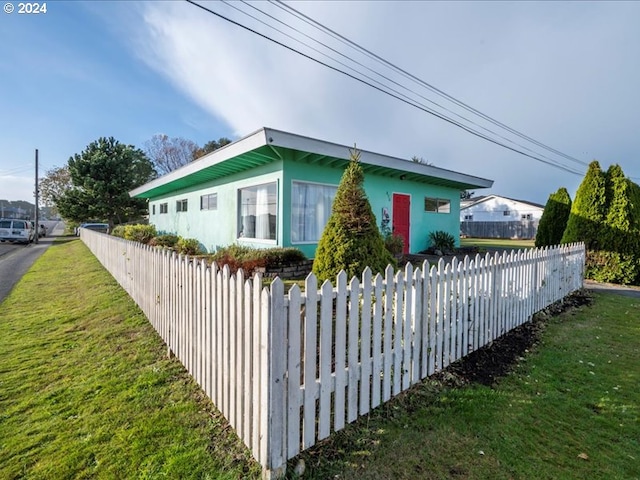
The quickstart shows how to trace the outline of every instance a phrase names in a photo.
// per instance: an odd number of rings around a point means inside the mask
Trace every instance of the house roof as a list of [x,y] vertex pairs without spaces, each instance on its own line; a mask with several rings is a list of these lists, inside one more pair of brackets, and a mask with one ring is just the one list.
[[[288,157],[300,162],[344,168],[348,164],[350,156],[349,147],[265,127],[249,135],[210,153],[182,167],[143,185],[129,192],[131,196],[139,198],[151,198],[203,183],[283,159],[285,151],[290,151]],[[490,188],[494,181],[433,166],[367,151],[361,150],[360,161],[365,174],[369,173],[455,188],[462,190],[473,188]]]
[[484,202],[494,198],[508,200],[521,203],[539,208],[544,209],[544,205],[524,200],[515,199],[494,194],[489,195],[474,197],[470,199],[461,201],[460,210],[462,210],[470,207]]

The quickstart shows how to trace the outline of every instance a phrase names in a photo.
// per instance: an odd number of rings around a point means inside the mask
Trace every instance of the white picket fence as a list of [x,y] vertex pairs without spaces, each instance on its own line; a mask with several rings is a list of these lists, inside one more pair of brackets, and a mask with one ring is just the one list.
[[286,461],[418,382],[530,319],[536,312],[582,287],[585,255],[583,244],[466,258],[463,262],[425,264],[415,269],[410,265],[398,273],[389,266],[384,275],[373,276],[368,268],[360,279],[347,279],[344,272],[337,276],[335,288],[328,280],[319,286],[313,274],[306,279],[304,292],[295,284],[286,295],[279,278],[263,289],[260,276],[245,280],[241,271],[231,276],[229,269],[91,231],[83,230],[81,236],[88,247],[146,314],[152,325],[226,418],[264,468],[266,479],[283,473]]

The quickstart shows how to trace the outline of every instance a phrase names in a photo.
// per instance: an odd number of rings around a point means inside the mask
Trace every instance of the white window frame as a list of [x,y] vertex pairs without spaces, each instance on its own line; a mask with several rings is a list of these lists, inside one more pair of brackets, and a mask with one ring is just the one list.
[[[236,234],[238,241],[246,241],[270,244],[277,244],[278,239],[279,213],[279,182],[276,180],[262,183],[248,185],[237,189],[237,212],[236,210],[237,227]],[[242,191],[262,187],[268,187],[272,185],[275,185],[275,215],[274,238],[270,238],[248,237],[243,234],[244,227],[243,222],[244,215],[240,214],[243,208],[242,201]],[[257,213],[258,206],[256,203],[256,212],[255,216],[257,221],[258,214]],[[257,230],[257,224],[254,228],[254,231]],[[267,204],[267,209],[269,209],[269,204]]]
[[[311,182],[303,180],[292,180],[291,185],[291,205],[290,238],[290,243],[296,245],[313,244],[317,244],[319,241],[325,226],[329,219],[335,198],[335,194],[337,193],[338,185],[334,184],[314,182]],[[317,240],[310,240],[306,239],[300,240],[294,240],[294,227],[298,222],[295,221],[294,203],[293,195],[294,197],[294,184],[330,188],[334,188],[334,194],[325,221],[321,230],[319,231]]]
[[[451,201],[450,199],[434,197],[424,197],[424,209],[426,213],[451,214]],[[428,207],[427,202],[435,203],[435,207],[430,209]]]
[[188,210],[188,199],[181,199],[176,201],[176,212],[187,212]]
[[167,214],[168,212],[168,202],[164,202],[166,203],[160,203],[159,209],[159,213],[162,214]]
[[[218,209],[217,193],[211,193],[205,194],[200,196],[200,210],[204,210],[215,211]],[[213,198],[213,206],[211,206],[212,202],[211,202]],[[205,205],[205,200],[206,198],[206,208]]]

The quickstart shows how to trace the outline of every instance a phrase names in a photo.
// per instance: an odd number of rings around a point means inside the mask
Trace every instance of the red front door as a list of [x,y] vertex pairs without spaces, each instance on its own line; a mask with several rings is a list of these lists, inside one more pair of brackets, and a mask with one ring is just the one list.
[[403,253],[409,253],[409,249],[410,245],[409,241],[410,235],[410,196],[405,194],[399,194],[393,193],[392,228],[393,234],[402,236],[404,243]]

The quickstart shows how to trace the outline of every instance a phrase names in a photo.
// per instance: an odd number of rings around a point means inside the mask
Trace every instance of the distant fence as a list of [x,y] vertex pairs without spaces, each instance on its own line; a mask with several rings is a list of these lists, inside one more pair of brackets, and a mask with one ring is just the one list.
[[286,295],[281,279],[274,280],[269,288],[262,288],[260,276],[245,280],[241,271],[236,275],[202,261],[83,229],[80,236],[93,253],[143,310],[152,325],[226,418],[263,467],[267,479],[283,473],[286,461],[407,388],[530,319],[533,314],[582,286],[585,254],[584,246],[580,244],[491,255],[433,265],[426,263],[415,269],[409,264],[399,273],[388,267],[384,275],[372,276],[368,268],[360,279],[338,275],[335,287],[328,281],[319,286],[314,275],[307,276],[304,292],[295,284]]
[[494,238],[517,239],[535,239],[539,222],[536,220],[524,220],[520,221],[460,221],[460,233],[465,236],[479,238]]

